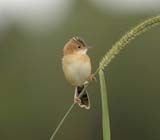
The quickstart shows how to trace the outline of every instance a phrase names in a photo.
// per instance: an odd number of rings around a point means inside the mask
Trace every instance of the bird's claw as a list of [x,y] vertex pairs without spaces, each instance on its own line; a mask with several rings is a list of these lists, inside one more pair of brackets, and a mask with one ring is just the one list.
[[81,104],[81,102],[80,98],[76,97],[74,99],[74,103]]
[[88,78],[88,80],[97,82],[97,80],[94,74],[91,74]]

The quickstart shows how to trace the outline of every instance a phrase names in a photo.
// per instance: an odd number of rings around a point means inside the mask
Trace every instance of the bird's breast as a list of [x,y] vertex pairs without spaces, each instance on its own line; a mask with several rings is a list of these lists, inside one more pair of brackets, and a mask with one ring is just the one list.
[[64,56],[63,61],[63,70],[65,74],[66,79],[71,83],[71,84],[76,86],[81,85],[87,80],[91,73],[91,63],[89,57],[86,55],[66,55],[68,56]]

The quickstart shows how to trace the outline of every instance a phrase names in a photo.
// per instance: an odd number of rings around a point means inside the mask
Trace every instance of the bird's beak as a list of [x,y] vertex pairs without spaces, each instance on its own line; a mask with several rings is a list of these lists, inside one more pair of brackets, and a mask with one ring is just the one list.
[[89,50],[93,48],[92,46],[87,46],[87,50],[88,48]]

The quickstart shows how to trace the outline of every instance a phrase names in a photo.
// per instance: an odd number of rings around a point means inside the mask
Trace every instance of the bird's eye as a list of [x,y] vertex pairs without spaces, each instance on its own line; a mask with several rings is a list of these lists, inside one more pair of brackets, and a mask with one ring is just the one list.
[[79,44],[78,48],[80,49],[81,47]]

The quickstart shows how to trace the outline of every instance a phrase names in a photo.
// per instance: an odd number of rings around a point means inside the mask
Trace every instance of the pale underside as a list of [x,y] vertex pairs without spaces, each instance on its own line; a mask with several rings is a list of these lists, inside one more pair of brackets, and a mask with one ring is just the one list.
[[62,65],[63,63],[63,70],[66,78],[71,84],[75,86],[79,86],[83,85],[86,80],[88,80],[88,79],[91,74],[91,63],[89,58],[88,55],[84,54],[68,54],[70,55],[65,55],[63,58]]

